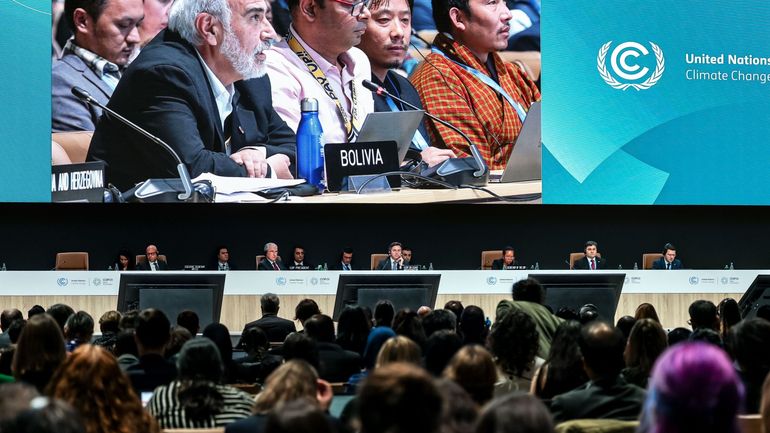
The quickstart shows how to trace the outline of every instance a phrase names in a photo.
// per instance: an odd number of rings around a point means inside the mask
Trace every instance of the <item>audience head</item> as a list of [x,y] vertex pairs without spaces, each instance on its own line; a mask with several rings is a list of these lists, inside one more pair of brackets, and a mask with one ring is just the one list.
[[321,312],[317,304],[314,300],[310,299],[302,299],[297,305],[295,309],[295,320],[298,320],[302,325],[308,319],[314,315],[321,314]]
[[135,329],[126,329],[119,332],[116,339],[114,351],[115,356],[118,357],[125,355],[129,355],[138,356],[138,350],[136,342],[135,333]]
[[321,403],[325,398],[325,382],[320,379],[315,368],[306,362],[298,359],[286,361],[267,377],[262,392],[257,395],[255,412],[264,414],[281,404],[301,398],[308,398]]
[[574,309],[566,306],[561,306],[554,315],[567,321],[575,321],[580,322],[580,316],[578,312]]
[[686,328],[679,327],[670,331],[667,336],[668,344],[669,347],[681,342],[685,341],[689,341],[692,331]]
[[119,328],[122,330],[131,329],[135,329],[138,322],[138,318],[140,311],[135,309],[123,313],[119,323]]
[[465,344],[485,344],[488,332],[484,311],[479,307],[474,305],[470,305],[464,309],[460,318],[460,329]]
[[313,316],[304,323],[305,334],[319,342],[327,343],[331,343],[335,341],[334,321],[328,315],[318,314]]
[[545,298],[545,290],[541,284],[534,278],[528,278],[515,282],[512,289],[512,296],[515,301],[524,301],[542,304]]
[[42,306],[38,305],[34,305],[33,307],[28,310],[28,314],[27,319],[29,319],[34,316],[40,314],[44,314],[45,310]]
[[185,328],[180,326],[176,326],[171,332],[169,341],[166,346],[164,353],[164,357],[168,359],[178,354],[185,343],[194,338],[190,331]]
[[244,351],[249,354],[264,353],[269,349],[270,345],[267,335],[259,326],[251,326],[245,330],[241,337],[241,340]]
[[55,320],[62,332],[64,331],[64,327],[69,316],[76,312],[69,306],[65,304],[54,304],[45,312],[49,315]]
[[466,390],[462,388],[459,384],[452,380],[444,378],[434,380],[434,382],[442,398],[442,412],[440,429],[441,433],[473,433],[478,415],[478,405],[471,397]]
[[441,330],[434,333],[428,338],[424,352],[425,358],[425,367],[428,372],[437,377],[441,375],[451,359],[463,346],[462,340],[456,332],[449,330]]
[[597,306],[589,303],[582,306],[579,311],[578,315],[579,317],[579,321],[584,325],[592,321],[599,319],[599,312]]
[[402,335],[410,339],[416,343],[422,348],[424,347],[427,340],[421,319],[418,316],[416,312],[409,310],[401,310],[395,315],[393,328],[397,335]]
[[23,320],[23,316],[20,310],[16,309],[9,309],[3,311],[0,315],[0,326],[3,332],[7,332],[12,322],[18,320]]
[[16,347],[12,363],[12,370],[17,380],[33,384],[42,392],[53,373],[66,357],[66,351],[64,337],[61,330],[55,320],[47,314],[32,316],[22,331]]
[[479,406],[483,405],[492,398],[495,384],[497,381],[497,369],[492,356],[486,349],[479,345],[466,345],[461,348],[452,358],[443,373],[443,376],[456,382],[462,386]]
[[623,357],[626,343],[621,331],[607,323],[599,321],[593,321],[583,327],[579,342],[585,369],[589,378],[593,380],[615,378],[621,371],[625,365]]
[[80,416],[72,406],[63,401],[46,397],[37,397],[29,401],[25,409],[17,414],[15,418],[7,425],[2,427],[2,431],[7,431],[17,433],[82,433],[86,432],[85,426]]
[[632,316],[627,315],[622,317],[617,321],[616,326],[619,330],[620,329],[627,341],[630,334],[631,330],[636,322],[636,319]]
[[375,326],[382,326],[391,327],[395,313],[394,305],[388,300],[381,300],[377,302],[374,311],[374,316]]
[[116,334],[119,330],[119,326],[121,315],[118,311],[113,310],[105,312],[99,319],[99,324],[100,330],[102,334],[109,333],[114,333]]
[[16,344],[23,330],[27,323],[27,321],[23,319],[13,321],[7,331],[11,344]]
[[422,324],[426,335],[429,337],[434,333],[441,330],[457,331],[457,318],[452,311],[444,309],[436,309],[427,314],[422,320]]
[[286,361],[294,359],[301,360],[307,363],[317,370],[320,365],[320,357],[316,341],[304,333],[293,333],[288,335],[284,342],[282,355]]
[[161,310],[150,308],[142,311],[137,317],[135,335],[140,355],[147,353],[158,353],[162,354],[170,337],[170,323],[166,315]]
[[232,342],[228,328],[224,325],[220,323],[211,323],[203,330],[202,335],[212,341],[219,351],[220,357],[226,368],[228,364],[232,362],[232,350],[233,352]]
[[739,305],[735,299],[731,298],[725,298],[718,304],[718,313],[720,321],[720,332],[724,339],[727,335],[731,327],[732,327],[739,323],[742,319]]
[[631,331],[624,353],[625,363],[627,367],[635,367],[647,375],[651,372],[653,366],[656,360],[667,347],[667,341],[665,332],[659,322],[649,319],[641,319],[636,322]]
[[346,307],[340,314],[337,327],[337,343],[347,350],[351,350],[363,354],[366,343],[371,327],[371,323],[366,317],[365,313],[361,307]]
[[378,355],[386,341],[396,335],[394,331],[391,328],[382,326],[384,327],[377,327],[372,329],[368,337],[363,356],[363,364],[366,369],[370,369],[374,367]]
[[479,417],[475,433],[551,433],[555,430],[552,417],[548,410],[539,399],[529,394],[519,393],[514,393],[497,398],[484,408]]
[[457,300],[449,300],[444,306],[444,310],[450,311],[454,313],[459,326],[460,319],[464,310],[464,307],[461,301]]
[[697,300],[689,306],[690,325],[694,331],[700,328],[707,328],[719,331],[719,321],[717,307],[712,302],[705,300]]
[[85,343],[89,343],[93,335],[94,329],[94,322],[92,317],[85,311],[78,311],[69,317],[64,328],[64,334],[66,339],[70,341],[75,341],[79,344]]
[[739,433],[735,418],[743,404],[743,388],[728,357],[722,350],[711,345],[697,342],[677,344],[662,355],[654,367],[643,412],[639,431],[649,433],[717,432]]
[[277,314],[279,310],[280,305],[280,301],[277,295],[273,293],[266,293],[261,296],[260,300],[260,304],[261,308],[263,314]]
[[489,347],[501,369],[508,374],[519,376],[532,367],[534,360],[539,349],[539,335],[534,321],[529,315],[517,309],[511,309],[492,325],[488,341]]
[[176,322],[178,326],[186,328],[193,337],[199,332],[200,328],[199,317],[195,311],[189,310],[184,310],[179,313],[177,317]]
[[637,308],[635,312],[634,318],[637,320],[644,319],[651,319],[656,321],[660,323],[660,321],[655,308],[652,304],[648,303],[641,303]]
[[415,342],[404,336],[396,336],[390,338],[382,345],[376,358],[375,368],[379,368],[392,363],[399,362],[411,363],[418,366],[422,363],[422,353],[420,348]]
[[763,384],[762,390],[762,394],[760,408],[760,412],[765,433],[770,432],[770,375],[768,375]]
[[141,0],[65,0],[64,15],[74,35],[74,40],[76,44],[121,67],[126,66],[135,48],[140,42],[138,27],[144,16],[144,8]]
[[737,363],[744,375],[751,380],[758,381],[762,381],[770,371],[770,322],[760,319],[754,318],[742,321],[731,329],[728,335],[727,344],[729,351]]
[[336,433],[336,429],[333,428],[325,414],[318,406],[317,402],[311,398],[307,397],[287,402],[278,406],[277,409],[269,413],[265,422],[264,433]]
[[372,371],[359,389],[358,398],[362,433],[433,433],[438,431],[442,407],[442,398],[431,377],[425,370],[410,364],[394,363]]
[[550,398],[573,389],[577,386],[586,382],[588,378],[583,367],[579,343],[582,329],[582,325],[577,320],[568,320],[559,325],[555,333],[547,359],[547,383],[541,388],[537,388],[537,395],[543,398]]
[[0,431],[16,431],[11,429],[15,417],[20,413],[28,409],[31,401],[40,396],[40,394],[35,387],[22,382],[0,383]]
[[206,381],[216,383],[221,383],[223,378],[224,370],[223,361],[218,348],[216,344],[208,338],[197,338],[187,341],[182,347],[176,362],[177,368],[177,380],[184,381]]
[[128,378],[121,370],[114,356],[101,347],[86,344],[79,347],[66,358],[51,379],[46,394],[71,404],[81,416],[88,433],[96,433],[140,431],[158,432],[157,425],[150,415],[145,411]]
[[756,317],[764,319],[770,321],[770,305],[766,304],[767,305],[763,305],[758,308],[756,313]]
[[712,329],[708,328],[698,328],[690,334],[689,341],[699,341],[709,343],[721,348],[723,348],[723,340],[720,334],[716,331]]

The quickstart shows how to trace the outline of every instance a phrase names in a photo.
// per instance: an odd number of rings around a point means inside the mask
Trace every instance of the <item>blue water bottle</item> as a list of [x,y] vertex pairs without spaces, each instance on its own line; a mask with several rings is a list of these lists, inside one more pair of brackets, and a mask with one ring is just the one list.
[[318,103],[316,99],[312,98],[304,98],[301,102],[301,117],[297,131],[297,164],[298,176],[304,179],[309,183],[318,187],[320,191],[324,190],[323,131],[318,116]]

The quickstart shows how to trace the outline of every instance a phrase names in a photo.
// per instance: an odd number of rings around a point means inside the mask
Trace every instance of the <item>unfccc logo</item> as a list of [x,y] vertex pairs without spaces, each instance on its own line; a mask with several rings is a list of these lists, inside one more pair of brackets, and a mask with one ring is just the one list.
[[[601,77],[607,84],[616,89],[625,90],[630,87],[638,90],[647,90],[659,81],[665,69],[665,61],[663,53],[659,46],[651,42],[649,44],[656,59],[656,66],[651,74],[649,67],[642,67],[628,57],[637,58],[651,54],[645,46],[636,42],[624,42],[615,47],[610,55],[610,66],[612,70],[612,75],[607,67],[607,56],[613,41],[609,41],[600,48],[597,57],[597,68]],[[644,81],[638,82],[645,77],[647,77]]]

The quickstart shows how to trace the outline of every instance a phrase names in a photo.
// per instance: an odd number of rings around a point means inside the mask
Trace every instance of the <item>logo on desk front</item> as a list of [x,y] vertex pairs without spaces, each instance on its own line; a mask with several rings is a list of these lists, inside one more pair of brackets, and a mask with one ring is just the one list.
[[312,277],[310,280],[311,285],[318,285],[319,281],[320,280],[316,277]]
[[276,284],[280,286],[285,286],[287,282],[287,280],[286,278],[281,276],[276,278]]
[[495,285],[497,282],[497,278],[493,276],[489,276],[486,280],[487,284],[490,285]]
[[699,283],[699,278],[696,276],[691,276],[689,279],[689,283],[692,285],[698,285]]
[[[607,84],[616,89],[625,91],[629,88],[633,88],[638,91],[648,89],[659,81],[665,69],[665,60],[662,49],[654,43],[648,42],[654,55],[655,67],[651,73],[649,67],[639,65],[639,62],[652,61],[644,58],[649,56],[650,52],[645,46],[639,43],[630,41],[619,44],[613,49],[609,59],[611,73],[607,66],[607,55],[613,41],[609,41],[600,48],[597,57],[597,68],[600,76]],[[635,58],[633,61],[629,57]]]
[[721,277],[720,282],[721,280],[721,284],[726,284],[724,285],[728,284],[729,279],[726,277]]
[[102,282],[100,278],[94,278],[92,282],[93,286],[100,286]]
[[57,279],[57,284],[62,287],[67,286],[69,282],[67,278],[63,277]]

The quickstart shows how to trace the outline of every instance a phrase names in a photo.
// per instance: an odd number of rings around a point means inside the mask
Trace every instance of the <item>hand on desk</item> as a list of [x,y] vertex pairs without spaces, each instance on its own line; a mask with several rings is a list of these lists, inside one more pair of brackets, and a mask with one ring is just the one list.
[[283,154],[276,154],[266,159],[276,177],[280,179],[294,179],[290,169],[290,160],[288,156]]
[[428,147],[420,153],[423,161],[430,167],[434,166],[450,158],[457,157],[452,150],[446,149],[442,149],[434,147]]
[[290,163],[288,156],[281,154],[277,154],[265,159],[265,148],[245,148],[229,156],[230,158],[238,164],[246,168],[248,177],[263,178],[268,174],[268,165],[274,172],[276,177],[282,179],[292,179],[293,177],[289,169]]

